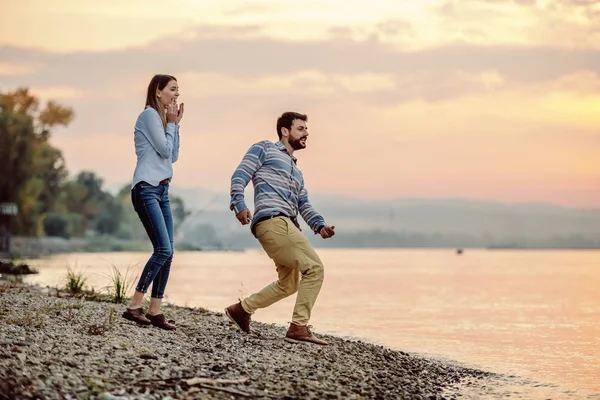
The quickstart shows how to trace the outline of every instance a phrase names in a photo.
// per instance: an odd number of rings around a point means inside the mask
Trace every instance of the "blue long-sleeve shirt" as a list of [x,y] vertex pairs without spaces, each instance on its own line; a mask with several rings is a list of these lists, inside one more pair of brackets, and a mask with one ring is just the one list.
[[244,200],[244,191],[251,179],[254,187],[254,211],[251,229],[260,218],[281,213],[289,217],[297,217],[298,211],[309,227],[316,233],[325,225],[324,218],[314,210],[308,199],[308,194],[305,188],[303,175],[296,165],[297,159],[289,153],[286,147],[280,142],[261,141],[250,147],[232,176],[230,193],[231,197],[230,207],[236,214],[248,208]]
[[134,138],[135,150],[137,157],[137,161],[133,177],[132,188],[138,183],[144,181],[154,186],[158,186],[160,181],[168,178],[171,179],[173,175],[172,163],[177,161],[179,154],[179,147],[180,141],[179,130],[179,126],[168,122],[165,128],[158,113],[154,108],[147,106],[138,117],[134,129]]

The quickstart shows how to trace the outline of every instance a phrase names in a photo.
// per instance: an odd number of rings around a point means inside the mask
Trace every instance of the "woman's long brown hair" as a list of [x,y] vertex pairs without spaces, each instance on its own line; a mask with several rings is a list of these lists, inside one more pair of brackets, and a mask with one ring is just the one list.
[[166,115],[165,108],[161,105],[159,100],[157,96],[157,91],[160,91],[164,89],[170,81],[174,80],[177,81],[177,79],[170,75],[160,74],[156,74],[151,80],[148,86],[146,101],[145,107],[150,106],[158,112],[160,116],[164,126],[166,126]]

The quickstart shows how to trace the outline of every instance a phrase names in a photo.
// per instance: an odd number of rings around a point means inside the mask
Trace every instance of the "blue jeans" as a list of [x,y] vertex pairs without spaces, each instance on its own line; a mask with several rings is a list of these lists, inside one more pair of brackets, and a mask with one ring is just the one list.
[[132,189],[131,194],[133,206],[139,217],[153,245],[153,253],[144,268],[136,288],[140,292],[145,293],[152,282],[151,298],[163,298],[170,271],[173,255],[173,219],[168,194],[169,184],[154,186],[142,181]]

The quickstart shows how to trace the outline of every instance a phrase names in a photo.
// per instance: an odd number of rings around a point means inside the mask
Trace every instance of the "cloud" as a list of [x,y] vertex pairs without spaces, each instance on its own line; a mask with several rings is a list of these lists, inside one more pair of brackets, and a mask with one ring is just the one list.
[[0,62],[0,75],[17,75],[30,74],[35,71],[38,67],[32,63],[7,62]]
[[535,6],[537,2],[537,0],[471,0],[469,1],[480,3],[501,4],[511,3],[514,4],[524,6]]
[[[527,46],[478,46],[461,43],[409,51],[375,38],[357,41],[342,37],[310,42],[282,41],[252,36],[257,29],[249,26],[236,31],[212,27],[212,32],[160,41],[153,45],[117,51],[59,54],[12,47],[0,48],[4,65],[36,65],[37,69],[14,75],[0,75],[0,88],[31,87],[34,93],[60,97],[62,104],[74,107],[77,117],[69,129],[57,131],[53,139],[64,150],[70,172],[94,168],[110,185],[129,181],[134,161],[132,137],[135,119],[142,109],[147,82],[156,71],[177,75],[187,110],[182,123],[182,156],[176,166],[177,186],[199,186],[226,191],[231,173],[250,144],[265,139],[275,140],[274,120],[282,111],[293,110],[309,113],[310,148],[300,154],[300,163],[313,191],[321,193],[356,193],[359,188],[367,196],[452,195],[458,193],[463,197],[565,200],[567,191],[592,193],[598,189],[600,166],[596,161],[600,143],[597,127],[600,123],[600,52],[596,50]],[[113,149],[110,166],[100,158],[103,148]]]
[[225,15],[238,16],[242,15],[243,16],[261,14],[270,13],[281,8],[272,3],[271,4],[259,3],[246,3],[229,9],[223,12]]
[[555,0],[554,3],[555,4],[566,6],[585,7],[589,7],[596,6],[600,5],[600,0]]
[[[440,17],[439,27],[446,32],[448,40],[463,40],[471,43],[492,44],[522,44],[526,43],[530,46],[545,46],[571,48],[600,49],[600,15],[600,5],[599,1],[581,0],[520,1],[512,0],[467,0],[463,1],[449,0],[436,7],[434,14]],[[478,29],[485,33],[485,37],[469,36],[464,31],[472,29]]]
[[[378,40],[362,41],[331,39],[320,42],[288,42],[256,38],[218,38],[197,37],[192,39],[171,38],[169,51],[156,45],[116,51],[61,54],[11,47],[0,48],[5,65],[37,65],[35,70],[21,70],[18,75],[0,75],[0,86],[7,89],[25,86],[44,97],[60,99],[62,104],[76,108],[77,117],[71,127],[72,134],[83,135],[101,131],[114,131],[117,125],[121,134],[130,133],[136,116],[142,109],[146,86],[152,74],[160,72],[175,74],[180,82],[182,97],[189,107],[186,119],[198,135],[206,135],[210,132],[240,132],[239,120],[261,121],[270,127],[273,112],[282,112],[287,109],[331,109],[333,104],[344,104],[343,108],[356,107],[358,114],[361,109],[374,107],[386,109],[421,101],[430,103],[443,102],[507,92],[519,93],[524,96],[542,96],[549,92],[566,93],[561,100],[571,104],[579,104],[577,98],[590,95],[600,73],[600,52],[594,50],[505,46],[488,47],[458,44],[417,51],[402,51]],[[212,27],[213,31],[225,35],[238,33]],[[239,29],[253,31],[252,26]]]
[[414,36],[414,32],[412,24],[407,21],[399,19],[395,19],[391,20],[386,20],[375,25],[378,32],[382,34],[385,38],[389,38],[408,37]]
[[194,27],[188,28],[174,35],[170,35],[152,42],[148,47],[162,50],[173,53],[179,51],[186,42],[190,40],[244,40],[264,36],[264,26],[256,24],[250,25],[203,25],[200,27]]
[[355,33],[354,29],[348,26],[333,26],[329,28],[328,27],[327,33],[329,33],[333,38],[340,39],[352,39]]
[[384,43],[407,44],[409,39],[414,39],[416,34],[413,24],[403,19],[395,18],[397,19],[387,19],[373,24],[361,26],[353,26],[349,25],[345,26],[337,25],[328,28],[326,32],[330,38],[359,42],[364,41],[371,42],[375,41]]
[[80,89],[72,87],[56,86],[37,86],[30,88],[31,93],[41,99],[47,99],[58,100],[62,101],[66,99],[79,99],[84,97],[84,91]]
[[121,82],[162,71],[178,74],[187,73],[216,73],[249,80],[278,75],[287,75],[309,70],[315,70],[325,74],[350,75],[373,74],[392,75],[399,78],[420,74],[436,84],[456,72],[479,74],[493,69],[507,80],[526,83],[552,80],[564,75],[583,70],[600,73],[600,51],[596,50],[513,46],[476,46],[465,44],[454,44],[416,51],[402,51],[377,39],[365,41],[338,40],[334,39],[318,42],[288,42],[261,38],[237,39],[217,39],[198,37],[193,39],[172,39],[166,49],[164,40],[150,46],[110,52],[58,54],[8,47],[0,48],[4,61],[11,63],[30,63],[36,61],[41,65],[38,70],[15,77],[0,77],[0,83],[5,85],[11,82],[37,84],[71,85],[92,89],[105,87],[112,82]]

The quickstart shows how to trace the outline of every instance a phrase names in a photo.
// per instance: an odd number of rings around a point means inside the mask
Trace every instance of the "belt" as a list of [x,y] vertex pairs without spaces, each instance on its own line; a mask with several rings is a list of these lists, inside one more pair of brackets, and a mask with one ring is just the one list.
[[[294,224],[299,230],[300,228],[299,224],[297,218],[298,217],[291,217],[286,215],[282,213],[279,213],[274,215],[268,216],[264,216],[258,219],[253,225],[253,227],[255,227],[261,222],[274,218],[281,217],[289,218]],[[254,228],[252,230],[254,234]]]
[[169,180],[171,179],[167,178],[159,182],[160,185],[165,185],[169,183],[171,181]]

